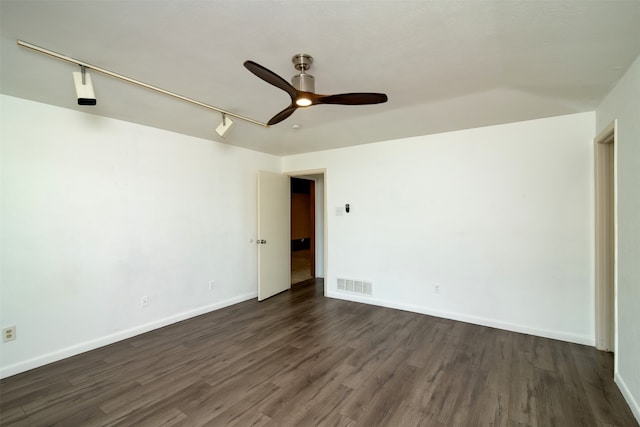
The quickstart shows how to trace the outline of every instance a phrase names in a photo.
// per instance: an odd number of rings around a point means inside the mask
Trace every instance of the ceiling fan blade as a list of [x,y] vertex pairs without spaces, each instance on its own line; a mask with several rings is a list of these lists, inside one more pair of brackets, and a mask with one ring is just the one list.
[[285,80],[273,72],[262,66],[252,61],[248,60],[244,62],[244,66],[255,75],[268,83],[277,87],[283,90],[289,94],[292,100],[296,99],[298,93],[296,89],[290,84]]
[[298,107],[293,103],[277,114],[269,120],[267,124],[270,126],[278,123],[284,120],[290,116]]
[[331,104],[354,105],[360,105],[384,103],[388,100],[387,95],[379,93],[347,93],[343,94],[318,96],[314,101],[314,104]]

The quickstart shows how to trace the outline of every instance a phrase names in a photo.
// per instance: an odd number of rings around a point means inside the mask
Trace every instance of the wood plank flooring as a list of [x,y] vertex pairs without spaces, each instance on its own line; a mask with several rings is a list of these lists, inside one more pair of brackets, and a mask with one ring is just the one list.
[[638,426],[612,379],[612,355],[593,348],[432,317],[322,297],[322,280],[311,280],[263,302],[248,301],[18,375],[0,381],[0,424],[4,426],[417,426]]
[[312,278],[311,271],[311,258],[310,260],[311,252],[308,248],[303,250],[291,251],[291,284],[297,284]]

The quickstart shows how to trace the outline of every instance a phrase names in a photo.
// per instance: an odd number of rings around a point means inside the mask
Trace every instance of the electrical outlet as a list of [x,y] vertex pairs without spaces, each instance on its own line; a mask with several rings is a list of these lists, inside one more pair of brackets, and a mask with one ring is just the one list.
[[212,279],[210,282],[209,280],[209,290],[213,291],[215,288],[215,283]]
[[439,284],[435,284],[434,287],[434,293],[436,294],[440,294],[441,292],[441,285]]
[[3,342],[11,341],[16,339],[16,326],[9,326],[11,327],[4,328],[2,329],[3,337]]
[[142,296],[140,302],[142,307],[148,307],[150,303],[149,301],[149,297],[147,296]]

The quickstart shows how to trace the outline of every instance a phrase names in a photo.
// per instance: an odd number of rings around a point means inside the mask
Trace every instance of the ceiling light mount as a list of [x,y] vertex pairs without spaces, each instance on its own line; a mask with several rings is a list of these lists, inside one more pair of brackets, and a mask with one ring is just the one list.
[[313,62],[313,56],[306,54],[297,54],[292,57],[292,62],[294,63],[294,67],[299,71],[304,71],[308,70]]

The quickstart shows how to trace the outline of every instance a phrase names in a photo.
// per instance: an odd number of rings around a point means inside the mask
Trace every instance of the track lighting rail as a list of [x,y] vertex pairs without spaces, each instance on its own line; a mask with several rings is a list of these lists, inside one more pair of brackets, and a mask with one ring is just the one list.
[[32,44],[21,40],[16,40],[19,46],[25,47],[44,54],[49,55],[58,59],[76,64],[82,67],[96,71],[118,79],[173,97],[189,103],[193,104],[245,121],[264,127],[269,127],[268,124],[216,107],[175,93],[119,74],[91,64]]

